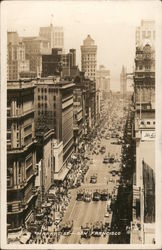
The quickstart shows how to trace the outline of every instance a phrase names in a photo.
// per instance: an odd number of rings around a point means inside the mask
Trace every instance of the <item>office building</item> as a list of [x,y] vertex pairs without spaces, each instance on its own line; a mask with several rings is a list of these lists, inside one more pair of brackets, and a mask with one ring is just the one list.
[[21,38],[19,37],[17,32],[7,32],[7,80],[17,80],[19,79],[22,72],[29,72],[29,60],[26,59],[25,50],[25,46]]
[[23,225],[25,225],[29,221],[33,219],[33,213],[37,196],[37,191],[35,188],[35,178],[37,174],[36,167],[36,143],[34,131],[34,84],[30,81],[8,81],[7,84],[7,214],[8,232],[13,232],[21,230]]
[[55,161],[54,166],[54,181],[63,179],[67,173],[68,169],[67,168],[70,157],[74,149],[73,128],[73,91],[74,85],[71,81],[67,81],[58,79],[54,79],[54,77],[48,78],[42,78],[36,81],[35,82],[36,89],[35,90],[35,108],[36,110],[35,115],[36,131],[36,135],[40,131],[47,131],[53,128],[55,132],[54,153],[54,157]]
[[135,152],[136,162],[133,183],[133,219],[131,229],[131,243],[154,244],[155,242],[155,54],[154,45],[151,44],[151,38],[150,41],[146,40],[143,41],[143,46],[136,47],[135,67],[134,80],[134,111],[135,109],[134,128]]
[[151,20],[142,20],[140,26],[136,28],[136,47],[144,46],[143,45],[144,40],[149,40],[154,47],[155,43],[155,21]]
[[30,72],[37,76],[38,77],[42,76],[41,75],[42,69],[42,55],[46,54],[46,55],[51,53],[49,42],[47,39],[39,37],[24,37],[22,38],[24,45],[25,43],[25,51],[26,59],[29,60]]
[[97,63],[96,59],[97,53],[97,46],[95,45],[95,41],[92,39],[90,35],[88,35],[86,39],[83,41],[83,45],[81,47],[81,69],[84,73],[85,71],[85,76],[92,80],[95,80],[96,78],[96,71]]
[[50,26],[44,27],[40,27],[39,36],[44,38],[48,40],[50,44],[50,48],[52,49],[55,48],[59,48],[64,49],[64,32],[63,27],[55,26],[54,27],[52,23],[51,22]]
[[126,98],[127,94],[127,76],[126,69],[123,65],[122,68],[120,76],[120,92],[121,96],[123,99]]

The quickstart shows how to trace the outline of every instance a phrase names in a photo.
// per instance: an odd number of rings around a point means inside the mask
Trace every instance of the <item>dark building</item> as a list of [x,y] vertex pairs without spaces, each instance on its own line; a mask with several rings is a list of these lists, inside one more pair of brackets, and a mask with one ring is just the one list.
[[37,174],[36,169],[36,143],[34,131],[34,84],[30,81],[23,82],[19,81],[9,81],[7,84],[7,222],[9,225],[8,232],[18,231],[21,230],[23,224],[25,225],[28,221],[33,219],[33,213],[37,196],[37,191],[35,188],[35,178]]
[[42,77],[52,76],[57,75],[59,75],[63,77],[67,76],[71,76],[71,75],[75,76],[76,73],[78,68],[76,66],[76,50],[74,49],[70,49],[68,54],[63,53],[62,49],[60,48],[55,48],[53,49],[52,50],[52,54],[48,55],[43,55],[42,58]]
[[62,49],[56,48],[54,49],[52,49],[52,54],[44,55],[42,55],[42,77],[44,77],[56,75],[60,75],[62,63],[61,64],[62,58]]

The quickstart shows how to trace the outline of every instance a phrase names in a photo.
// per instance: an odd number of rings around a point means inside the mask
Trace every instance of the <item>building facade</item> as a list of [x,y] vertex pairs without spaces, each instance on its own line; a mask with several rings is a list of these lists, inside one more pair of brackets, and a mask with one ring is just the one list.
[[155,126],[155,54],[154,45],[152,45],[150,41],[144,39],[141,45],[136,47],[135,67],[134,80],[134,108],[135,112],[134,129],[134,136],[136,148],[135,156],[136,160],[135,159],[136,164],[134,176],[133,197],[133,216],[131,236],[131,243],[144,243],[155,244],[155,131],[156,133]]
[[154,46],[155,40],[155,21],[151,20],[142,20],[140,26],[136,28],[136,46],[139,47],[143,45],[143,41],[146,39],[150,41],[152,45],[153,44]]
[[110,91],[110,71],[106,69],[103,65],[100,65],[98,70],[96,72],[96,90],[99,90],[100,92],[100,99],[103,100],[109,97]]
[[45,197],[45,196],[48,192],[49,188],[50,188],[54,181],[54,151],[53,147],[54,143],[54,129],[50,129],[47,131],[39,131],[39,133],[37,129],[37,166],[39,167],[40,164],[40,172],[38,169],[38,174],[36,178],[36,182],[39,192],[39,201],[44,201]]
[[120,93],[123,99],[126,98],[127,94],[127,76],[126,69],[123,65],[122,68],[120,76]]
[[22,226],[26,224],[30,220],[33,218],[33,212],[37,195],[37,191],[35,188],[36,164],[36,144],[34,130],[34,84],[30,81],[23,82],[21,81],[9,81],[7,84],[7,222],[9,226],[8,232],[11,232],[21,230]]
[[67,76],[71,76],[74,78],[75,75],[77,74],[78,68],[76,65],[76,50],[74,49],[70,49],[68,53],[63,53],[62,49],[60,48],[54,48],[53,50],[52,48],[52,53],[47,55],[43,55],[42,58],[42,77],[52,76],[56,75],[60,75],[63,78]]
[[53,26],[52,22],[50,25],[51,26],[44,27],[40,27],[39,36],[44,38],[48,40],[50,44],[50,47],[51,49],[56,48],[62,48],[63,50],[64,46],[64,32],[63,27],[57,26]]
[[[54,147],[59,154],[61,154],[60,158],[57,160],[62,161],[62,165],[60,165],[56,162],[54,163],[55,175],[54,179],[60,179],[63,175],[64,169],[66,170],[67,165],[70,157],[74,149],[73,130],[73,92],[74,84],[71,82],[58,79],[54,80],[53,76],[52,78],[42,78],[35,82],[36,87],[35,94],[35,100],[36,98],[35,107],[36,111],[35,116],[36,129],[36,133],[40,131],[47,131],[50,129],[54,129],[55,133],[55,145]],[[57,164],[57,171],[55,167]]]
[[18,35],[18,33],[16,32],[7,32],[7,80],[17,80],[19,79],[22,72],[29,72],[29,60],[26,59],[25,50],[25,46],[23,42]]
[[24,37],[22,38],[24,45],[25,43],[25,54],[28,61],[29,59],[30,71],[30,72],[36,74],[37,77],[39,77],[41,76],[42,68],[42,55],[46,54],[46,55],[51,53],[50,45],[48,40],[44,38],[38,37]]
[[76,86],[73,92],[73,125],[74,137],[75,151],[77,151],[79,145],[82,139],[83,135],[83,97],[82,90]]
[[96,79],[96,71],[97,63],[96,59],[97,53],[97,46],[95,45],[95,41],[92,39],[90,35],[88,35],[86,39],[83,41],[83,45],[81,47],[81,69],[89,79],[94,80]]

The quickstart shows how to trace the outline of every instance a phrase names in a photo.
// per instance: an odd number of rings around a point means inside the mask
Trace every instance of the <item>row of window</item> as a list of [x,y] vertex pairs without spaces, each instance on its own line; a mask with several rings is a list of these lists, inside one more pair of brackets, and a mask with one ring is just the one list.
[[47,96],[45,95],[44,97],[43,95],[41,96],[38,95],[38,100],[42,99],[43,101],[43,99],[47,100]]
[[40,103],[42,104],[38,103],[38,108],[42,108],[40,107],[44,108],[43,107],[47,108],[48,104],[47,106],[47,103]]
[[140,124],[143,125],[147,125],[145,124],[150,125],[152,124],[155,125],[155,121],[151,122],[152,121],[141,121]]

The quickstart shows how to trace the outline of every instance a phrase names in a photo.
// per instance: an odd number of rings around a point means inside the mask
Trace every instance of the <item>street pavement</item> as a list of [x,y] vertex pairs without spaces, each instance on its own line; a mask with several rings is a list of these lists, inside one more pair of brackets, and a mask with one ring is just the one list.
[[[61,244],[107,244],[109,235],[98,237],[92,237],[88,239],[81,238],[81,226],[88,222],[93,223],[97,221],[104,221],[104,217],[106,213],[106,201],[90,201],[92,202],[77,201],[76,198],[77,190],[81,188],[94,192],[97,189],[108,189],[108,192],[111,194],[115,185],[115,181],[120,178],[117,176],[113,177],[110,172],[112,170],[120,170],[120,162],[112,164],[104,164],[103,162],[104,156],[108,156],[108,153],[115,155],[116,158],[119,158],[121,153],[121,145],[111,144],[114,139],[107,140],[103,138],[100,145],[106,147],[106,152],[103,154],[99,153],[99,155],[91,154],[90,158],[93,159],[93,163],[88,162],[89,168],[85,176],[83,185],[76,189],[71,189],[71,197],[72,195],[71,201],[66,211],[65,215],[63,219],[63,223],[69,220],[73,220],[73,233],[69,236],[63,236],[61,235],[58,243]],[[90,178],[93,174],[97,174],[97,183],[94,184],[90,183]],[[109,181],[110,177],[113,178],[114,182]],[[111,221],[111,215],[110,218]]]

